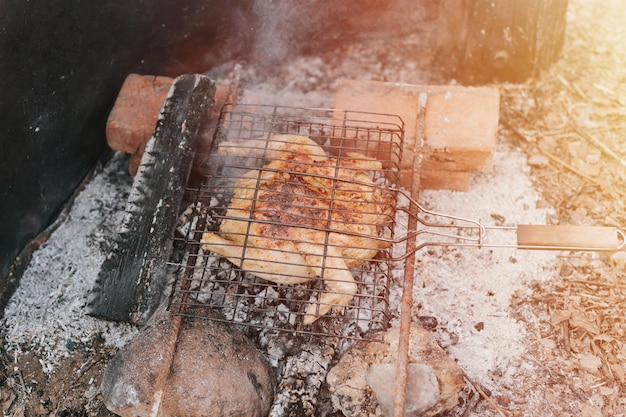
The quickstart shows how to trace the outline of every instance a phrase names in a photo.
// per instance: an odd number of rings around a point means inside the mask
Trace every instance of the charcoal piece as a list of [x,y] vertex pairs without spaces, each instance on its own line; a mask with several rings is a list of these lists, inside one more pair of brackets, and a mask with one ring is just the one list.
[[312,417],[317,415],[318,400],[320,389],[325,379],[333,357],[337,348],[338,340],[330,338],[321,340],[317,343],[304,344],[301,351],[287,359],[284,368],[282,377],[269,416],[274,417],[295,416]]
[[153,136],[148,143],[128,201],[127,212],[116,244],[102,265],[95,288],[94,298],[91,303],[91,314],[96,317],[118,321],[124,321],[142,325],[146,323],[163,300],[167,286],[166,277],[166,265],[172,250],[172,238],[182,199],[193,161],[196,137],[215,93],[215,83],[205,75],[181,75],[175,80],[162,109]]

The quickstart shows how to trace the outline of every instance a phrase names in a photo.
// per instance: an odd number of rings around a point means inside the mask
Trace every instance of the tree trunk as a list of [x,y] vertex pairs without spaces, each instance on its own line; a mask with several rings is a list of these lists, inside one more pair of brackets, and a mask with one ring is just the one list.
[[472,0],[465,4],[462,11],[466,21],[465,37],[460,54],[460,62],[456,73],[462,83],[478,84],[494,81],[520,82],[537,74],[541,70],[547,68],[558,59],[564,42],[566,15],[568,0]]

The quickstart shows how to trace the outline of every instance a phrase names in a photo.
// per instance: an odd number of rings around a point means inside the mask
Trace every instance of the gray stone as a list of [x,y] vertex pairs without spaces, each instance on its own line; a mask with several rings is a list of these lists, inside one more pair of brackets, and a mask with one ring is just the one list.
[[[337,364],[328,372],[327,381],[333,405],[347,417],[367,416],[382,417],[388,414],[390,399],[389,391],[395,389],[395,365],[398,355],[399,329],[394,328],[383,334],[384,342],[358,342],[344,354]],[[465,385],[462,371],[458,366],[439,346],[429,332],[418,326],[412,326],[410,334],[407,390],[406,415],[425,417],[431,417],[457,406],[458,393]],[[389,374],[385,376],[386,392],[381,389],[376,394],[368,382],[368,374],[371,383],[375,385],[374,379],[386,370]],[[436,403],[427,408],[430,402]],[[436,386],[439,394],[434,393]]]
[[[431,365],[411,363],[407,367],[407,378],[405,412],[405,417],[417,417],[433,407],[439,402],[439,384],[434,370]],[[396,367],[395,363],[387,364],[372,364],[366,374],[366,380],[376,396],[379,405],[386,416],[391,416],[393,411],[395,387]]]
[[[123,417],[148,416],[168,417],[173,416],[193,416],[216,417],[234,416],[245,417],[265,417],[269,412],[274,396],[274,376],[265,358],[247,338],[228,325],[206,319],[171,317],[167,315],[145,331],[118,352],[110,362],[103,379],[102,388],[104,402],[109,410]],[[202,314],[211,314],[205,310]]]

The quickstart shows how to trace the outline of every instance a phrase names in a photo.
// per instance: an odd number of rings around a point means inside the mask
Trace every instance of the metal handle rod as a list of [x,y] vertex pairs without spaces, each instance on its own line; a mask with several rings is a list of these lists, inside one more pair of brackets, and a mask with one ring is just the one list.
[[[420,246],[444,245],[526,249],[596,251],[619,251],[626,245],[626,234],[621,230],[614,227],[594,226],[550,225],[485,226],[478,221],[451,216],[422,209],[425,213],[467,223],[465,224],[450,224],[429,222],[420,218],[420,222],[425,228],[414,233],[418,234],[450,239],[446,241],[431,241],[423,242]],[[516,243],[495,243],[489,240],[489,236],[495,232],[516,232]]]
[[[626,232],[613,227],[559,225],[542,225],[486,226],[477,220],[441,213],[426,209],[419,204],[407,193],[401,190],[395,190],[403,195],[411,202],[413,207],[417,207],[417,212],[412,212],[401,208],[412,217],[416,217],[419,223],[423,227],[417,230],[411,230],[404,236],[393,240],[395,244],[411,237],[420,236],[429,236],[435,239],[423,241],[415,246],[416,251],[428,246],[452,246],[486,248],[509,248],[529,250],[612,251],[618,251],[626,247]],[[488,239],[491,235],[500,232],[516,232],[516,239],[515,243],[496,243]],[[438,220],[427,220],[424,215],[429,216]],[[402,260],[406,258],[406,253],[397,260]]]

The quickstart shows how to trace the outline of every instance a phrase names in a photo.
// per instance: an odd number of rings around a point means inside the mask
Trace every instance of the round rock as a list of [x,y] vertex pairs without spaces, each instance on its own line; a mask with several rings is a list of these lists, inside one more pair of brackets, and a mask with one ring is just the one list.
[[[123,417],[138,416],[152,416],[153,411],[158,409],[159,417],[182,416],[222,417],[235,415],[242,417],[265,417],[269,412],[274,397],[274,377],[265,357],[253,345],[250,340],[230,326],[219,322],[197,318],[183,318],[166,316],[142,333],[117,353],[110,363],[103,378],[102,391],[105,404],[109,410]],[[204,310],[202,314],[213,314]]]
[[[359,342],[346,352],[337,364],[330,371],[326,378],[334,407],[339,410],[347,417],[354,417],[365,415],[380,417],[390,415],[393,405],[393,391],[395,387],[395,370],[398,352],[399,329],[393,328],[383,335],[383,342]],[[455,362],[446,355],[428,331],[418,326],[412,326],[410,334],[407,389],[406,416],[432,417],[456,406],[458,399],[457,394],[465,385],[462,371]]]

